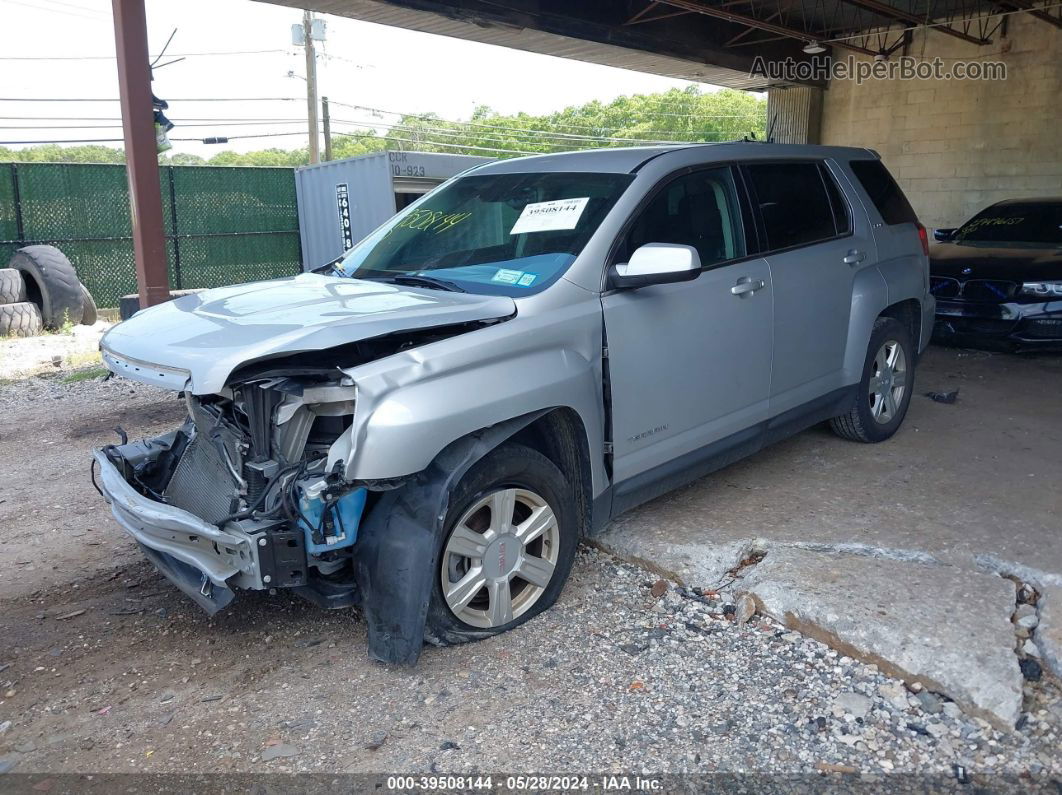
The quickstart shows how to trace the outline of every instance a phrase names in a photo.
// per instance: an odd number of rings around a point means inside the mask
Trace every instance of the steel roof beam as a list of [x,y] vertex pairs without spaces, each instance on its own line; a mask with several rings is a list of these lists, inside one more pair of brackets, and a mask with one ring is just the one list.
[[[926,22],[926,18],[903,10],[877,0],[843,0],[841,1],[893,20],[920,25]],[[990,39],[976,37],[945,26],[934,28],[940,32],[979,46],[991,43]]]
[[1038,8],[1026,0],[993,0],[994,4],[1006,10],[1022,10],[1034,17],[1060,28],[1062,28],[1062,16],[1054,16],[1044,9]]
[[827,45],[836,46],[870,56],[877,55],[872,50],[843,41],[830,41],[820,34],[798,30],[720,8],[701,4],[692,0],[658,0],[662,4],[735,23],[777,34],[786,37],[802,41],[816,41]]

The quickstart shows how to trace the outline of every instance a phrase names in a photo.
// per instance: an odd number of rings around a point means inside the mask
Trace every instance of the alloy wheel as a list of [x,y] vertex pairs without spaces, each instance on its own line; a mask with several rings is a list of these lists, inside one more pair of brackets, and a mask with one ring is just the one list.
[[900,343],[894,340],[887,340],[879,349],[873,361],[868,388],[871,414],[875,421],[881,424],[887,424],[893,420],[902,404],[907,385],[907,377],[906,356]]
[[543,497],[532,491],[521,488],[501,488],[480,498],[464,513],[455,525],[444,547],[440,569],[442,592],[448,607],[458,619],[471,626],[482,628],[495,628],[507,624],[525,613],[539,600],[552,579],[560,553],[560,530],[556,514]]

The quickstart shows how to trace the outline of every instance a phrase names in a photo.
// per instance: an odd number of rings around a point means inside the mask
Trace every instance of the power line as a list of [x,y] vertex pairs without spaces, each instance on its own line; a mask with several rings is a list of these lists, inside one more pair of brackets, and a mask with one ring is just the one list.
[[[242,98],[220,97],[213,97],[209,98],[188,98],[170,99],[169,102],[254,102],[261,101],[265,102],[274,101],[304,101],[300,98],[286,97],[252,97]],[[119,98],[50,98],[28,97],[10,98],[0,98],[0,102],[119,102]]]
[[[0,56],[1,61],[82,61],[105,60],[112,61],[116,59],[116,55],[51,56],[6,56]],[[181,53],[171,53],[170,57],[202,57],[255,55],[264,54],[289,53],[289,50],[281,49],[267,49],[265,50],[225,51]]]
[[111,138],[107,139],[101,138],[94,138],[92,139],[74,139],[52,140],[36,140],[14,141],[0,141],[0,146],[13,145],[34,145],[57,144],[82,143],[107,143],[124,142],[124,138]]
[[[230,140],[278,137],[295,135],[308,136],[308,131],[304,130],[299,131],[266,133],[258,134],[247,134],[232,136],[213,136],[216,137],[224,137]],[[171,141],[194,142],[201,142],[202,138],[170,138]]]
[[[444,146],[448,145],[465,146],[448,142],[430,141],[426,139],[400,139],[392,136],[390,130],[396,130],[404,134],[420,134],[444,137],[466,137],[464,133],[436,128],[416,128],[398,124],[384,125],[333,119],[333,123],[372,128],[379,126],[385,126],[389,131],[385,135],[386,139],[401,140],[421,140],[425,143]],[[528,150],[516,150],[504,148],[488,147],[481,147],[484,149],[501,152],[528,153],[541,153]],[[519,141],[517,143],[536,145],[549,146],[556,148],[560,145],[546,141],[541,142]],[[480,137],[501,141],[506,140],[498,136],[484,135]],[[356,133],[343,133],[349,136]],[[360,135],[367,135],[367,133],[360,133]],[[471,148],[482,148],[473,146]]]
[[[513,134],[536,135],[569,140],[589,140],[626,143],[661,144],[674,143],[681,143],[680,141],[633,138],[626,138],[603,136],[592,136],[570,133],[558,133],[546,130],[541,130],[529,128],[519,128],[475,122],[462,122],[449,120],[434,116],[424,114],[404,113],[345,103],[333,100],[332,104],[353,109],[398,116],[405,118],[414,118],[422,120],[463,126],[506,131]],[[681,134],[668,131],[661,131],[667,134]]]
[[64,0],[36,0],[39,2],[51,3],[53,5],[58,5],[87,12],[95,15],[106,16],[106,14],[99,9],[89,7],[67,2]]
[[[491,152],[535,155],[544,153],[525,150],[517,150],[487,147],[481,147],[423,140],[418,140],[388,136],[385,138],[376,138],[382,142],[393,141],[453,148],[464,150],[489,151]],[[333,131],[333,136],[337,135],[347,137],[371,137],[363,134],[338,132]]]
[[[0,145],[36,145],[82,143],[123,143],[125,138],[83,138],[82,139],[36,140],[0,141]],[[225,137],[230,140],[277,137],[297,135],[304,136],[308,135],[307,131],[301,129],[300,131],[237,135],[233,136],[214,136],[218,137]],[[191,142],[201,142],[202,138],[182,138],[171,138],[170,141]]]
[[[358,122],[350,120],[332,119],[337,123],[366,127],[384,127],[390,129],[397,129],[406,133],[423,133],[429,135],[448,137],[468,138],[471,134],[465,131],[434,127],[414,127],[398,123],[388,124],[380,122]],[[588,148],[596,144],[621,143],[638,143],[638,139],[600,139],[588,137],[582,140],[574,141],[564,139],[557,141],[548,139],[528,140],[516,140],[517,144],[541,146],[550,146],[556,149],[565,147],[583,149]],[[474,133],[475,138],[488,139],[500,141],[507,141],[509,137],[488,133]],[[696,141],[668,141],[652,143],[670,145],[682,145],[700,143]],[[583,143],[589,146],[576,146]]]
[[23,2],[16,0],[3,0],[3,2],[28,8],[38,11],[44,11],[85,20],[101,22],[107,18],[102,15],[96,14],[96,15],[80,13],[75,11]]
[[[665,140],[585,135],[547,131],[530,128],[518,128],[481,122],[448,120],[432,115],[399,112],[359,105],[333,100],[332,104],[343,107],[388,115],[420,119],[467,127],[474,127],[507,131],[515,135],[534,135],[573,140],[585,139],[626,143],[644,143],[648,144],[673,143],[672,139]],[[213,97],[209,98],[177,98],[169,101],[174,102],[278,102],[301,101],[301,98],[285,97],[266,97],[224,98]],[[118,102],[113,98],[0,98],[0,102]],[[733,115],[706,115],[692,118],[712,119],[719,118],[756,120],[759,114],[751,114],[747,116]],[[647,133],[663,136],[681,136],[682,132],[650,129]],[[588,129],[600,129],[589,125],[560,124],[561,127]],[[383,122],[379,126],[385,126]]]
[[[105,117],[95,116],[0,116],[0,120],[41,121],[106,121],[123,122],[122,118],[118,116]],[[272,117],[181,117],[181,124],[188,122],[214,122],[219,123],[242,122],[279,122],[304,121],[299,119]]]
[[[223,126],[227,127],[272,125],[281,124],[305,124],[305,119],[293,119],[295,120],[253,121],[225,121],[219,122],[211,119],[208,123],[186,123],[182,121],[178,126],[179,128],[198,127],[214,127]],[[26,129],[30,130],[61,129],[122,129],[122,124],[81,124],[59,125],[41,125],[33,124],[0,126],[0,130],[13,130]]]

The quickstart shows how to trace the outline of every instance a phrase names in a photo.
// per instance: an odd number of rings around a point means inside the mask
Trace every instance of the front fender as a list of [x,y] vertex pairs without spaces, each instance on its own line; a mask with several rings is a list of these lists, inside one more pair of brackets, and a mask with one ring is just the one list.
[[342,459],[348,480],[377,480],[401,478],[423,471],[446,446],[479,430],[539,411],[561,407],[571,408],[578,414],[587,433],[594,495],[605,489],[607,477],[603,465],[603,420],[599,363],[572,348],[547,348],[525,351],[442,371],[436,359],[410,350],[404,367],[367,376],[352,371],[358,390],[354,421],[344,440],[330,451],[329,469]]

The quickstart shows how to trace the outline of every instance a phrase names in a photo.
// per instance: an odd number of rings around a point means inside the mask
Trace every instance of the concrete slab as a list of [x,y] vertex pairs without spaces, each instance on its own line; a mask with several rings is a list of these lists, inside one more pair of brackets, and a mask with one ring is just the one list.
[[[938,683],[945,693],[973,709],[993,712],[997,725],[1013,713],[1014,635],[1002,632],[999,616],[1014,609],[1014,577],[1033,584],[1038,590],[1062,592],[1062,546],[1057,539],[1058,516],[1062,515],[1062,456],[1062,357],[1024,357],[931,347],[919,366],[915,393],[904,428],[887,444],[863,445],[842,441],[824,427],[813,429],[622,516],[596,540],[603,548],[694,586],[718,588],[734,581],[728,573],[755,550],[767,550],[766,568],[804,552],[805,568],[791,567],[784,581],[807,601],[797,613],[834,627],[833,610],[842,617],[846,598],[868,605],[886,604],[884,617],[869,608],[858,613],[866,626],[844,623],[837,639],[865,637],[865,646],[893,657],[896,669]],[[982,680],[978,693],[962,689],[960,680],[978,681],[971,661],[970,677],[939,671],[939,655],[960,664],[974,637],[999,680],[995,689]],[[956,405],[931,402],[923,392],[960,390]],[[943,629],[961,613],[971,621],[954,631],[929,632],[931,624]],[[821,589],[819,579],[832,570],[833,588]],[[1043,637],[1062,622],[1048,614]],[[843,577],[838,560],[859,576]],[[913,651],[923,643],[937,655]],[[973,621],[978,610],[984,610],[982,626]],[[1062,647],[1055,634],[1046,644]],[[931,607],[919,608],[913,593]],[[797,607],[790,599],[777,605]]]
[[1062,677],[1062,587],[1047,587],[1042,590],[1038,607],[1039,620],[1034,633],[1034,641],[1043,665],[1056,676]]
[[1015,604],[1015,586],[1011,581],[995,576],[945,567],[845,555],[830,555],[789,547],[770,549],[764,560],[749,570],[736,590],[754,595],[761,611],[790,627],[818,639],[855,658],[874,663],[886,673],[948,696],[969,713],[990,721],[1001,728],[1012,728],[1020,713],[1022,701],[1022,677],[1014,651],[1015,637],[1011,619]]
[[[1062,576],[1062,546],[1056,534],[1062,510],[1062,455],[1062,357],[1022,357],[931,347],[918,367],[914,396],[906,422],[894,439],[879,445],[860,445],[837,438],[825,427],[817,427],[622,516],[614,525],[615,533],[654,537],[661,550],[674,544],[700,566],[694,549],[744,543],[750,539],[864,547],[913,552],[963,568],[980,569],[979,557],[989,555],[1003,565],[1023,565],[1030,576],[1047,580]],[[926,390],[946,391],[960,389],[957,404],[937,404],[922,395]]]

